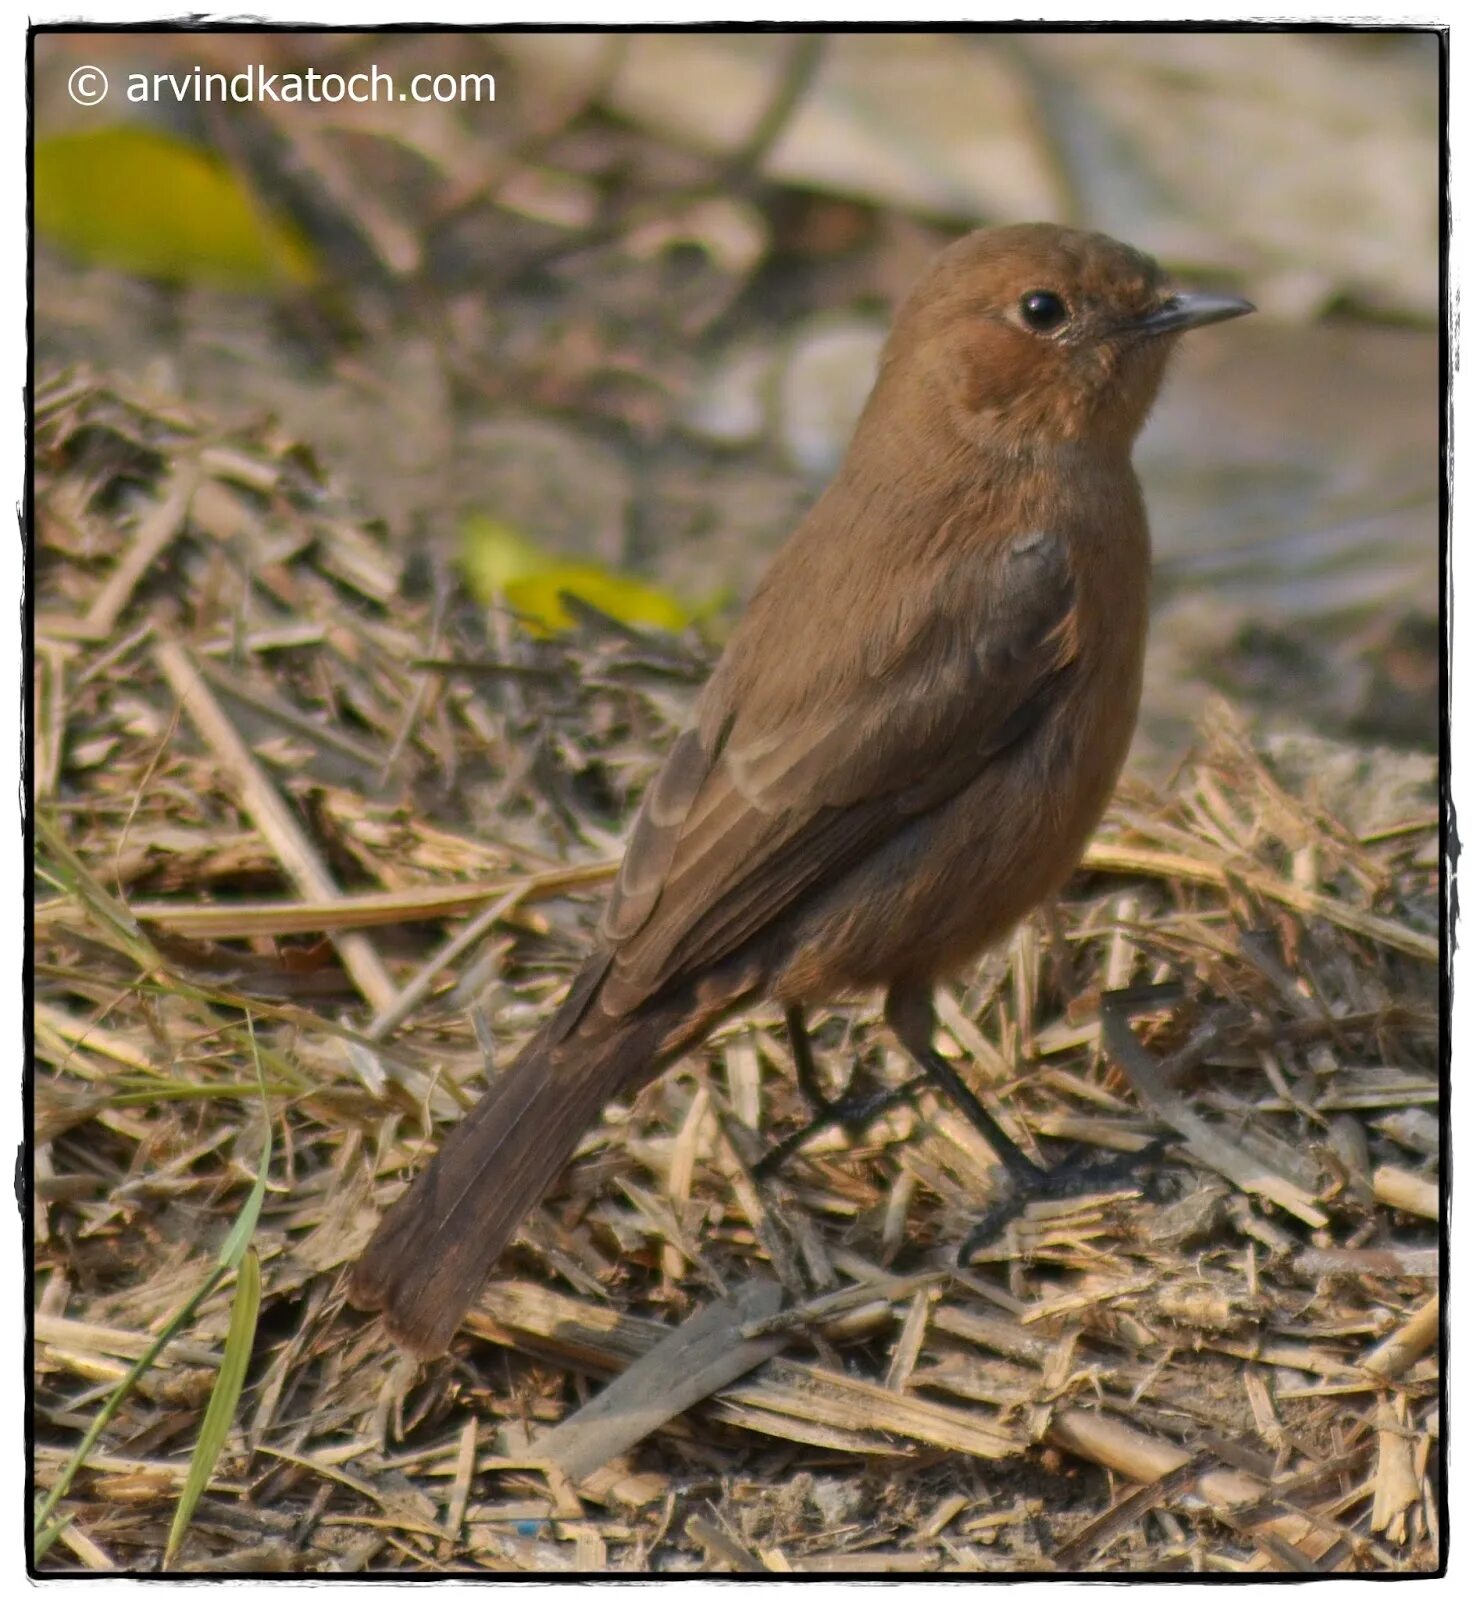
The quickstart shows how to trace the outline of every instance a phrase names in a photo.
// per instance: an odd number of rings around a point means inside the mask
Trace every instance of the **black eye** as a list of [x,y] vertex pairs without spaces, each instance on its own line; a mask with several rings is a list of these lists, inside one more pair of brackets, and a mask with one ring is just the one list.
[[1061,297],[1048,290],[1032,290],[1023,295],[1019,303],[1019,314],[1025,326],[1035,332],[1050,333],[1063,326],[1069,319],[1069,309]]

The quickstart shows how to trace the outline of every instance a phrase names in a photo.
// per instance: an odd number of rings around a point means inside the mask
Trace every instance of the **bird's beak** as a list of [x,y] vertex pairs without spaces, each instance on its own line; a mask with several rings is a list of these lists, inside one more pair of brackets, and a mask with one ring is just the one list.
[[1173,294],[1146,315],[1136,319],[1127,326],[1129,331],[1147,337],[1179,332],[1234,318],[1255,311],[1256,307],[1247,300],[1236,296],[1199,292]]

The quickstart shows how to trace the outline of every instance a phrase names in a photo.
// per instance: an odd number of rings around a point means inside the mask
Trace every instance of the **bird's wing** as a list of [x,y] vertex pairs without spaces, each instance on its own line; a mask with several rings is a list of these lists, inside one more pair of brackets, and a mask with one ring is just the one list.
[[[827,670],[811,695],[764,695],[749,688],[705,739],[697,728],[681,736],[645,797],[605,915],[603,931],[612,958],[600,984],[602,1009],[619,1014],[733,953],[809,890],[866,856],[916,816],[957,793],[1044,716],[1076,654],[1075,591],[1064,536],[1032,532],[994,546],[967,571],[951,570],[878,659],[863,659],[873,640],[858,639],[824,655]],[[779,677],[791,666],[773,640],[764,640],[769,671]],[[764,714],[764,698],[796,708]]]

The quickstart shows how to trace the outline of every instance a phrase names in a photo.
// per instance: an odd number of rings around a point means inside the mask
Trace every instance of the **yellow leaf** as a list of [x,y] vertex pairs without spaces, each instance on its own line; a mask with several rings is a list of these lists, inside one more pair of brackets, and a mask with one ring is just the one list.
[[38,142],[35,151],[35,221],[40,236],[83,260],[157,279],[243,291],[255,291],[309,283],[317,271],[309,245],[292,225],[270,214],[224,162],[209,151],[145,126],[120,125],[61,135]]
[[507,584],[533,575],[547,564],[531,541],[510,525],[481,512],[470,512],[464,517],[461,527],[461,564],[463,575],[472,595],[484,605],[503,597]]
[[666,589],[591,562],[576,562],[544,554],[519,531],[482,513],[470,513],[462,523],[462,568],[470,591],[482,604],[504,601],[534,633],[547,634],[565,630],[576,623],[562,599],[566,593],[629,626],[680,632],[700,614]]
[[563,595],[571,595],[620,622],[632,626],[679,632],[693,620],[691,610],[667,591],[592,564],[554,563],[539,573],[506,585],[506,602],[524,619],[550,632],[571,628],[576,620],[563,603]]

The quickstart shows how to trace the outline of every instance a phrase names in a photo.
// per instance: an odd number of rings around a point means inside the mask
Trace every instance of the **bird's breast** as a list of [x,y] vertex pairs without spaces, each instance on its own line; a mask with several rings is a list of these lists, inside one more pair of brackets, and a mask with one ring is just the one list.
[[[915,818],[871,858],[858,865],[816,902],[787,973],[776,986],[782,998],[817,999],[889,984],[901,977],[929,980],[961,970],[1061,887],[1073,872],[1114,788],[1133,735],[1141,689],[1147,580],[1144,569],[1126,583],[1117,571],[1096,589],[1081,585],[1074,656],[1038,719],[1012,744],[986,761],[972,781],[935,808]],[[974,733],[980,742],[996,735],[994,709],[979,700]]]

